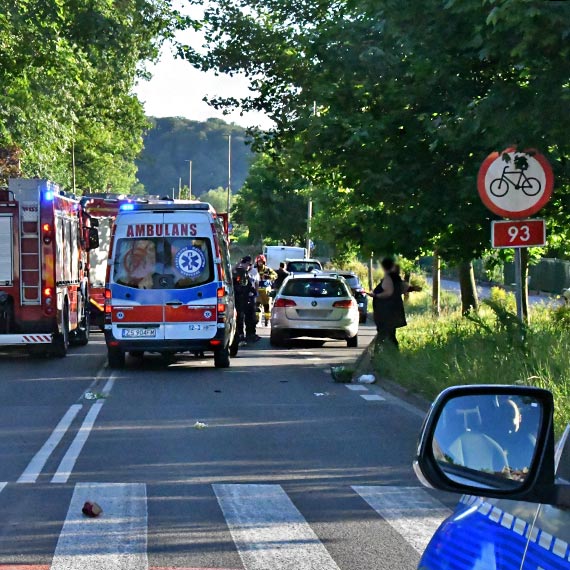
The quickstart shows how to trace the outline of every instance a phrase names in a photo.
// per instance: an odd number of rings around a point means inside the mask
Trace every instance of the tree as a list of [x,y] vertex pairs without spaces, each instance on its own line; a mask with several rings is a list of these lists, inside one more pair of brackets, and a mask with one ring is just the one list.
[[[569,201],[568,167],[569,143],[567,138],[570,65],[568,38],[570,31],[569,3],[538,3],[530,1],[410,0],[404,10],[396,0],[310,0],[301,4],[274,0],[243,0],[238,6],[228,0],[213,0],[203,22],[209,50],[204,54],[181,50],[197,67],[247,74],[255,91],[239,103],[246,109],[263,109],[276,123],[273,132],[256,136],[257,147],[297,158],[302,171],[308,172],[316,187],[324,188],[321,217],[334,221],[333,230],[364,249],[395,251],[411,254],[436,249],[444,259],[465,265],[488,248],[490,221],[495,217],[484,209],[476,193],[476,174],[481,162],[489,152],[516,143],[522,148],[535,147],[548,153],[559,181],[558,197],[545,209],[550,227],[561,231],[567,244],[567,212],[562,205]],[[464,309],[477,302],[472,288],[465,287]],[[216,100],[214,105],[236,105],[236,100]]]
[[227,212],[227,189],[221,187],[217,187],[219,188],[209,190],[201,195],[199,199],[200,201],[210,203],[214,208],[218,212]]
[[248,227],[250,240],[255,243],[261,242],[265,239],[284,242],[288,244],[303,243],[306,230],[306,220],[307,198],[306,192],[307,182],[299,178],[288,178],[285,166],[266,155],[260,155],[251,167],[249,175],[236,200],[232,211],[234,219],[237,223]]
[[84,188],[125,192],[136,182],[133,162],[142,145],[142,134],[147,125],[141,104],[131,92],[135,80],[144,75],[140,66],[142,61],[156,59],[160,45],[183,21],[167,0],[141,0],[108,4],[107,0],[94,0],[88,3],[65,0],[50,3],[39,0],[0,0],[0,81],[2,88],[0,95],[0,148],[14,146],[22,150],[22,175],[49,177],[67,187],[71,187],[73,147],[77,169],[77,182]]

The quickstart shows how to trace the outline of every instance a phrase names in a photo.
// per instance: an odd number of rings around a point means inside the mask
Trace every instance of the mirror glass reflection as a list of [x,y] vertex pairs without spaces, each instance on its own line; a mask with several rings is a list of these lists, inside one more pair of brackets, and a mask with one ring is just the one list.
[[509,395],[471,395],[453,398],[445,405],[436,427],[432,444],[435,458],[447,476],[453,480],[461,478],[461,469],[469,469],[470,479],[475,471],[483,475],[481,487],[485,487],[485,482],[492,486],[494,478],[499,482],[523,482],[528,474],[534,454],[541,421],[541,404],[533,398]]

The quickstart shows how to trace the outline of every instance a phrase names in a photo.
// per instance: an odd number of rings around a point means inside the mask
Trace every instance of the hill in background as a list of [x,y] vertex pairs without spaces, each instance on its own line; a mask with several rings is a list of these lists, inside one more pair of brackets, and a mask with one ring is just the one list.
[[227,188],[228,182],[228,135],[231,134],[231,184],[233,193],[237,192],[245,181],[253,155],[250,147],[246,145],[247,136],[243,127],[213,118],[209,119],[205,122],[194,121],[178,117],[171,118],[150,118],[153,127],[146,133],[144,140],[144,149],[136,163],[138,168],[138,178],[148,194],[172,195],[172,189],[178,190],[180,177],[184,188],[189,185],[189,165],[188,160],[192,160],[192,194],[199,196],[211,189],[220,187]]

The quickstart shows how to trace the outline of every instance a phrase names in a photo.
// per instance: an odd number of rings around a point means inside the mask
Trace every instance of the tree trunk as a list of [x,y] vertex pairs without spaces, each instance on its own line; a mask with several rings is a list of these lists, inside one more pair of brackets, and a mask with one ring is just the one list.
[[478,310],[478,300],[474,274],[473,265],[471,261],[464,262],[459,265],[459,274],[462,309],[462,314],[465,315]]
[[440,315],[441,307],[441,290],[440,286],[441,274],[441,262],[440,258],[438,254],[434,252],[433,259],[432,284],[432,309],[434,314],[438,316]]
[[528,248],[521,248],[521,270],[522,292],[522,314],[524,324],[529,324],[529,316],[528,293],[528,279],[529,257]]

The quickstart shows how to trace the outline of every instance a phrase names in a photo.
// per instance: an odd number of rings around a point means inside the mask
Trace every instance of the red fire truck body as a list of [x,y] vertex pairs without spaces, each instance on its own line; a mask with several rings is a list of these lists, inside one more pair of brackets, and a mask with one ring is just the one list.
[[90,227],[89,217],[75,197],[64,195],[56,185],[46,180],[34,179],[10,179],[8,189],[0,190],[0,317],[0,346],[22,346],[37,351],[65,357],[69,344],[86,345],[89,339],[89,315],[87,310],[89,295],[88,271],[89,267],[88,250],[97,245],[97,229]]

